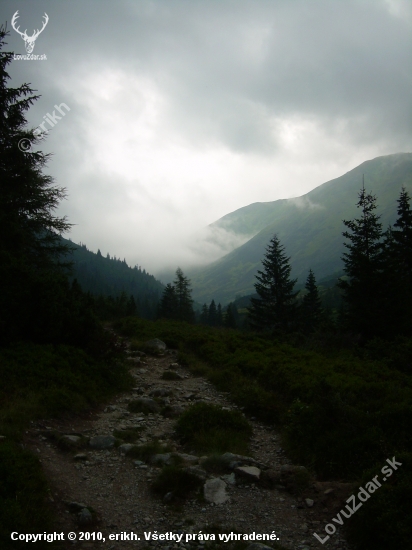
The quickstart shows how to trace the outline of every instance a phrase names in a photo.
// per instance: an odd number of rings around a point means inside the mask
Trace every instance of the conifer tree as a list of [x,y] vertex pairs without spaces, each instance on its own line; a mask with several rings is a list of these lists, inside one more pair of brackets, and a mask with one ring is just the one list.
[[175,293],[177,300],[177,319],[185,322],[193,323],[195,318],[194,314],[193,305],[193,301],[191,297],[191,293],[190,282],[188,278],[184,275],[182,270],[179,267],[176,272],[176,278],[174,282]]
[[131,294],[127,303],[126,310],[126,315],[131,316],[137,315],[137,306],[133,295]]
[[295,327],[297,314],[296,309],[296,300],[297,292],[292,292],[297,279],[290,280],[291,269],[289,260],[284,251],[284,246],[280,244],[279,238],[275,234],[267,248],[265,256],[262,262],[265,271],[258,271],[257,281],[255,288],[259,298],[252,298],[249,310],[249,321],[253,328],[277,333],[290,331]]
[[158,318],[171,319],[177,319],[178,311],[178,301],[175,290],[175,287],[169,283],[166,286],[163,292],[158,308]]
[[206,303],[204,303],[202,307],[202,310],[200,316],[200,323],[206,325],[208,324],[208,307]]
[[323,312],[315,277],[313,272],[310,268],[305,287],[307,291],[303,298],[301,307],[302,323],[305,330],[312,331],[319,324]]
[[[55,211],[65,196],[64,188],[53,186],[53,177],[43,174],[49,156],[30,149],[39,141],[27,125],[26,112],[39,97],[27,83],[17,88],[8,87],[9,75],[6,70],[13,58],[13,53],[2,51],[0,55],[0,288],[0,341],[28,338],[38,341],[75,341],[86,315],[75,319],[75,312],[80,311],[83,306],[80,302],[75,304],[77,293],[72,293],[64,269],[63,257],[69,250],[60,240],[61,233],[67,231],[70,226],[66,219],[55,215]],[[0,27],[0,50],[4,49],[6,33],[5,27]],[[82,342],[86,335],[86,327],[82,333]],[[93,324],[90,318],[84,326]]]
[[217,307],[216,320],[216,326],[222,326],[223,322],[222,305],[219,303]]
[[214,300],[212,299],[211,304],[210,302],[208,313],[209,325],[212,326],[216,326],[217,324],[217,310],[216,305]]
[[227,307],[226,313],[225,313],[223,321],[223,325],[228,328],[236,328],[237,326],[234,309],[234,306],[231,302]]
[[349,280],[339,280],[339,286],[344,292],[345,311],[344,315],[348,329],[359,333],[365,338],[369,338],[375,335],[382,334],[384,323],[384,317],[382,297],[382,274],[383,262],[382,225],[379,221],[380,217],[375,213],[376,207],[376,197],[366,192],[364,185],[360,191],[357,207],[361,209],[361,217],[354,220],[348,221],[344,220],[344,224],[350,231],[343,232],[343,236],[351,242],[343,244],[349,251],[343,254],[344,270]]
[[412,284],[412,210],[410,204],[410,196],[403,186],[398,201],[398,208],[397,210],[398,218],[394,225],[395,229],[392,230],[392,235],[394,243],[394,250],[399,272],[407,276],[408,284]]

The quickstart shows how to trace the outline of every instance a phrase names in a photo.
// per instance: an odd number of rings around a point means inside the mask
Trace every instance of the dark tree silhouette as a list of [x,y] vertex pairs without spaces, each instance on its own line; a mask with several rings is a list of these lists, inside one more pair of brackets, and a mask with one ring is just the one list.
[[305,287],[307,292],[304,296],[302,301],[301,310],[302,323],[305,330],[310,331],[314,330],[321,320],[322,314],[323,312],[315,277],[313,272],[310,268]]
[[354,220],[342,222],[350,230],[343,232],[343,236],[351,241],[343,244],[349,251],[343,254],[344,270],[349,279],[339,281],[339,285],[343,290],[343,296],[345,305],[344,318],[346,326],[351,330],[359,333],[365,338],[369,338],[374,335],[380,334],[385,331],[383,324],[382,276],[383,260],[382,225],[379,221],[380,217],[375,212],[376,208],[376,197],[366,192],[363,186],[360,192],[357,206],[361,211],[361,217]]
[[262,262],[265,271],[258,271],[257,281],[255,288],[259,298],[252,298],[249,310],[249,321],[253,328],[260,330],[266,330],[275,333],[291,331],[296,326],[296,300],[297,292],[292,292],[296,281],[290,279],[291,269],[289,259],[285,254],[284,248],[275,234],[267,248],[265,256]]
[[159,318],[172,319],[176,319],[178,312],[178,299],[175,291],[175,287],[169,283],[166,286],[163,292],[160,302],[159,301],[158,316]]
[[191,293],[190,282],[188,278],[184,275],[182,270],[179,267],[176,272],[176,278],[174,282],[175,293],[177,298],[177,319],[185,322],[193,323],[195,318],[194,314],[193,305],[193,301],[191,298]]

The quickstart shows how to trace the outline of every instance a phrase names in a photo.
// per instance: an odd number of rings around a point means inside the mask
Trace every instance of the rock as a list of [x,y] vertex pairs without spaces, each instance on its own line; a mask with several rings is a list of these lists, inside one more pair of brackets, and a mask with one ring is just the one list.
[[195,393],[190,393],[183,396],[183,399],[185,399],[189,401],[191,400],[195,400],[197,396]]
[[171,453],[164,453],[162,454],[156,454],[151,457],[150,462],[155,465],[162,466],[167,465],[171,465],[172,463],[171,457]]
[[75,449],[80,447],[83,446],[84,442],[84,438],[80,436],[76,435],[64,435],[58,439],[58,445],[61,449],[66,450]]
[[305,500],[306,506],[310,508],[313,507],[314,503],[314,500],[310,499],[311,498],[306,498]]
[[131,356],[127,357],[127,359],[128,361],[133,363],[136,364],[140,364],[140,360],[141,361],[139,357],[134,357]]
[[237,463],[233,466],[233,470],[236,466],[245,464],[248,465],[258,465],[258,463],[254,458],[227,452],[220,457],[230,465],[231,464]]
[[168,494],[167,492],[163,498],[163,501],[167,503],[172,501],[173,499],[173,492],[168,492]]
[[268,546],[261,543],[253,543],[249,545],[248,545],[246,549],[247,550],[273,550],[273,548]]
[[221,504],[225,502],[229,499],[228,495],[226,493],[226,483],[222,480],[218,478],[211,478],[205,482],[204,487],[204,494],[205,500],[211,503],[217,504]]
[[124,455],[128,455],[127,454],[135,445],[128,443],[124,444],[123,444],[118,447],[119,452]]
[[234,472],[233,472],[230,474],[222,475],[221,478],[222,479],[229,485],[233,485],[232,486],[236,485],[236,480]]
[[88,525],[92,523],[93,523],[93,518],[91,513],[89,509],[85,507],[78,513],[78,523],[81,525]]
[[261,481],[262,486],[268,489],[273,489],[280,485],[280,470],[269,469],[267,470],[262,472],[261,475],[260,481]]
[[193,475],[194,475],[201,480],[204,481],[206,480],[208,475],[206,471],[202,468],[199,466],[191,466],[184,468],[184,472],[185,471]]
[[108,435],[107,436],[103,435],[92,437],[89,442],[90,447],[96,450],[103,450],[113,448],[116,440],[115,437]]
[[79,436],[73,435],[63,435],[60,439],[60,441],[65,441],[69,442],[73,444],[78,444],[83,439]]
[[235,473],[240,476],[248,480],[249,481],[257,482],[260,478],[261,470],[258,468],[254,466],[241,466],[236,468],[235,469]]
[[134,460],[133,462],[135,466],[139,467],[145,465],[145,463],[143,461],[139,460]]
[[296,465],[291,465],[287,464],[280,467],[280,476],[281,484],[285,486],[289,491],[294,492],[300,492],[308,486],[310,482],[310,476],[308,471],[305,467]]
[[71,513],[78,513],[82,510],[88,507],[87,506],[87,505],[83,503],[73,502],[65,502],[66,505]]
[[162,354],[165,352],[166,348],[166,344],[162,341],[156,338],[154,339],[146,342],[145,344],[145,348],[149,353],[158,354]]
[[158,413],[160,410],[160,406],[155,400],[148,398],[139,398],[129,402],[128,408],[132,412],[141,412],[146,414],[151,413]]
[[76,461],[84,461],[88,460],[88,455],[84,453],[78,453],[72,458]]
[[187,463],[192,464],[194,465],[199,463],[199,457],[193,455],[182,453],[174,453],[177,457]]
[[157,389],[153,389],[149,394],[150,396],[155,397],[167,397],[173,395],[173,394],[172,390],[169,390],[165,388],[155,388]]

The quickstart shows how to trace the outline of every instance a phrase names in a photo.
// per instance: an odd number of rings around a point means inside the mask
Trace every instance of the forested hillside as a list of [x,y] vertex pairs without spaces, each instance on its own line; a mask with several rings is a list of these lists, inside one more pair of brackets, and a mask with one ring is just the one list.
[[82,244],[78,245],[66,240],[62,239],[65,244],[74,250],[68,258],[73,262],[71,279],[76,279],[83,291],[88,292],[95,296],[102,296],[115,298],[124,294],[128,299],[133,296],[137,309],[138,314],[146,318],[154,318],[157,304],[165,286],[139,266],[131,267],[127,265],[126,261],[109,255],[103,256],[99,250],[95,253],[87,249],[86,245]]

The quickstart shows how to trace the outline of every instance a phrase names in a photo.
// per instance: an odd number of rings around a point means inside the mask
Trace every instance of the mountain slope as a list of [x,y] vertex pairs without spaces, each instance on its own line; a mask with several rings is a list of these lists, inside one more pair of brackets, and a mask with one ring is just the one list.
[[291,258],[292,276],[299,278],[299,282],[303,283],[310,267],[318,279],[342,270],[341,256],[344,250],[342,232],[344,228],[342,220],[356,218],[359,214],[356,204],[361,186],[363,173],[365,178],[365,188],[377,196],[378,209],[384,228],[396,219],[397,202],[402,185],[412,192],[412,153],[401,153],[377,158],[365,162],[342,176],[325,183],[299,198],[280,200],[268,203],[257,203],[238,210],[214,223],[234,232],[247,233],[268,220],[268,224],[247,242],[219,260],[190,274],[194,290],[194,298],[199,301],[207,301],[213,298],[224,303],[233,299],[236,294],[248,294],[254,292],[255,273],[261,267],[261,263],[266,247],[275,232],[278,235],[288,254]]
[[76,279],[84,291],[92,293],[90,294],[117,297],[123,292],[128,296],[133,295],[138,306],[139,313],[144,317],[151,318],[154,314],[159,299],[165,286],[139,266],[132,268],[126,262],[109,256],[105,257],[99,251],[95,253],[91,251],[83,244],[78,245],[63,238],[63,243],[70,246],[73,250],[72,254],[68,255],[67,259],[73,262],[71,277]]

